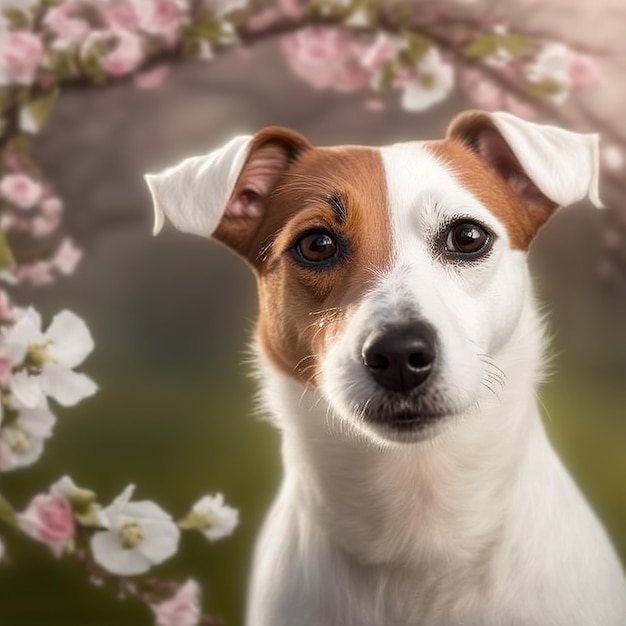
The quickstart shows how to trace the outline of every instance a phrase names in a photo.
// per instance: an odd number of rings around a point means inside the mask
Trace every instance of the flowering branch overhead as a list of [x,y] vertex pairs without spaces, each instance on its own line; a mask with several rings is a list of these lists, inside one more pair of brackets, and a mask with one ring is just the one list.
[[[0,0],[0,319],[0,473],[30,466],[40,458],[57,422],[48,400],[70,407],[95,393],[97,386],[86,374],[75,372],[95,346],[86,324],[72,312],[62,310],[43,333],[41,318],[34,309],[15,306],[8,293],[14,283],[48,284],[73,273],[84,253],[63,230],[64,203],[31,154],[31,145],[65,90],[97,88],[127,80],[140,89],[159,88],[175,64],[196,61],[209,63],[218,55],[240,46],[253,51],[257,42],[275,39],[291,72],[313,89],[362,94],[364,107],[374,112],[393,105],[418,114],[443,102],[458,90],[479,108],[508,111],[527,118],[545,116],[565,126],[601,131],[606,141],[601,153],[605,187],[626,194],[625,162],[626,136],[589,108],[567,106],[598,81],[602,62],[613,55],[611,48],[585,46],[491,21],[479,14],[472,0],[310,0],[280,0],[262,3],[250,0]],[[178,523],[154,501],[132,501],[132,485],[107,507],[99,506],[95,492],[79,488],[66,476],[44,493],[35,496],[21,514],[0,494],[0,521],[47,545],[55,555],[74,554],[95,580],[106,581],[149,606],[157,626],[190,626],[218,624],[218,619],[200,612],[200,588],[192,578],[183,584],[140,576],[176,553],[182,530],[198,530],[211,542],[231,534],[238,523],[238,512],[225,504],[222,494],[202,497]],[[607,253],[610,263],[626,265],[622,242],[626,228],[626,213],[606,210]],[[0,539],[0,561],[6,549]]]

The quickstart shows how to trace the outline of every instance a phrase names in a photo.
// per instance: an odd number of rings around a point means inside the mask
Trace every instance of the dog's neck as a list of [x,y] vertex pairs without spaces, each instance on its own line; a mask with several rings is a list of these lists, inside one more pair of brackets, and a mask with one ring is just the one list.
[[361,562],[372,564],[421,562],[430,567],[433,560],[446,561],[454,553],[456,563],[469,545],[477,548],[493,536],[503,519],[511,497],[511,485],[522,464],[528,461],[529,440],[539,439],[541,447],[545,446],[545,438],[536,404],[534,389],[541,365],[541,322],[530,297],[513,336],[493,359],[506,375],[504,387],[486,395],[479,407],[444,427],[436,438],[418,443],[384,445],[368,441],[332,419],[329,406],[318,391],[305,389],[301,384],[270,367],[263,367],[265,401],[283,433],[284,485],[306,513],[302,523],[313,523],[317,530]]

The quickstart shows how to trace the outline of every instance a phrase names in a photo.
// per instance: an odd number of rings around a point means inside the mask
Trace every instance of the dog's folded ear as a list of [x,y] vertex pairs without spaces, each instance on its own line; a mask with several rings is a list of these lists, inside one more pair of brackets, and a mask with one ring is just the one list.
[[599,161],[599,143],[597,135],[576,133],[551,126],[532,123],[505,112],[490,113],[479,111],[468,111],[455,118],[448,129],[448,138],[461,141],[483,159],[492,170],[509,184],[525,203],[538,227],[545,222],[556,207],[568,205],[588,197],[596,207],[602,207],[598,191]]
[[188,158],[180,163],[157,174],[147,174],[145,178],[152,195],[155,213],[154,234],[158,234],[162,228],[166,217],[181,231],[208,237],[219,231],[217,237],[242,254],[245,242],[262,218],[264,204],[280,176],[299,153],[310,146],[306,139],[290,130],[270,126],[253,136],[237,136],[222,147],[206,155]]

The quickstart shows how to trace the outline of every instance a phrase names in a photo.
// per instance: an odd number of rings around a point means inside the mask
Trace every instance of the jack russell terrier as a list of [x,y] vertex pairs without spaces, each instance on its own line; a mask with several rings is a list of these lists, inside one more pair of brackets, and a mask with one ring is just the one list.
[[537,408],[536,387],[542,372],[542,327],[526,264],[527,250],[538,230],[558,208],[589,197],[598,207],[598,137],[527,122],[509,114],[473,111],[455,118],[445,140],[403,143],[381,148],[354,146],[314,147],[297,132],[269,127],[252,136],[238,136],[211,154],[187,159],[161,173],[146,176],[154,202],[157,234],[167,217],[179,230],[217,239],[243,257],[255,273],[260,298],[256,342],[264,402],[282,434],[284,480],[257,543],[247,609],[247,626],[626,626],[626,579],[608,537],[549,443]]

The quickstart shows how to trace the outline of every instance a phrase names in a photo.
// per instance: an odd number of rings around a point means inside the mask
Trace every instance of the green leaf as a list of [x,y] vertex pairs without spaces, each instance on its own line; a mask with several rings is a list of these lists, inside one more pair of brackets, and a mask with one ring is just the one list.
[[464,55],[470,58],[482,58],[493,55],[495,54],[498,48],[498,34],[490,33],[478,36],[469,43],[465,45],[462,49]]
[[61,50],[50,50],[48,56],[50,62],[50,66],[56,78],[60,81],[72,78],[76,75],[76,66],[74,62],[72,53]]
[[198,55],[200,51],[200,44],[199,40],[192,35],[186,34],[183,37],[180,52],[181,58],[184,60],[190,60],[195,59]]
[[405,31],[404,38],[408,46],[408,54],[413,65],[418,64],[427,53],[432,44],[431,40],[426,36],[410,31]]
[[44,125],[59,95],[60,91],[57,86],[54,90],[39,98],[33,100],[26,104],[25,107],[34,120],[37,131]]
[[84,74],[95,83],[102,84],[106,82],[106,74],[101,64],[101,59],[108,47],[107,43],[103,41],[96,42],[81,58],[80,61],[81,68]]
[[462,48],[462,52],[468,57],[473,58],[482,58],[494,55],[499,49],[503,49],[510,53],[513,57],[519,57],[532,52],[536,44],[532,38],[513,33],[485,33],[476,37]]
[[533,51],[536,45],[535,40],[529,37],[513,33],[509,34],[497,34],[497,45],[506,50],[515,57],[518,57]]
[[547,78],[537,82],[528,83],[523,87],[527,93],[535,98],[542,99],[559,94],[563,91],[563,85],[552,79]]
[[17,521],[15,512],[13,508],[7,499],[0,493],[0,520],[12,526],[17,527]]
[[381,92],[386,92],[390,90],[393,85],[393,81],[398,70],[398,64],[392,61],[384,64],[381,69],[380,74],[380,79],[379,83],[378,88]]
[[196,17],[186,30],[186,35],[190,36],[194,38],[212,43],[219,43],[228,33],[223,28],[222,23],[208,11],[200,11]]
[[16,29],[20,29],[28,27],[30,23],[30,19],[28,15],[18,9],[12,8],[4,9],[3,14],[9,22],[10,26]]
[[[10,247],[5,234],[3,230],[0,230],[0,271],[13,270],[15,266],[15,261]],[[0,496],[0,518],[2,518],[3,503],[1,493]]]

